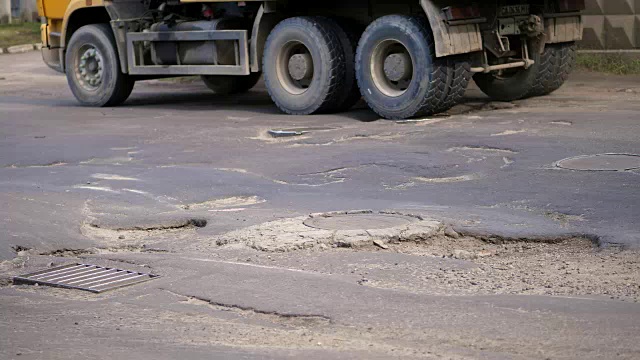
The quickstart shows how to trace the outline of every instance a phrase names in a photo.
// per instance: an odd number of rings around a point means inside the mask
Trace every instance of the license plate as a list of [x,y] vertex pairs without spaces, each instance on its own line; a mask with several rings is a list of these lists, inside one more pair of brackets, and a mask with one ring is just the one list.
[[523,4],[521,5],[517,5],[501,6],[499,9],[498,13],[500,17],[514,16],[527,15],[529,14],[530,6],[529,4]]

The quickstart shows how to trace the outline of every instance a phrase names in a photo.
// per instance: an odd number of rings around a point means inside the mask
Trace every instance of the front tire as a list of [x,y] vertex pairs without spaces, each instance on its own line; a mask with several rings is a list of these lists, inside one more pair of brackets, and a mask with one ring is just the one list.
[[65,71],[68,83],[73,94],[80,103],[87,106],[112,106],[117,105],[125,101],[131,93],[135,81],[127,74],[122,73],[116,49],[116,45],[112,30],[108,24],[93,24],[81,27],[73,34],[68,44],[65,59],[66,67]]
[[359,42],[356,58],[356,75],[361,94],[371,109],[382,117],[388,119],[402,119],[433,114],[438,110],[441,102],[446,98],[447,72],[445,63],[435,57],[433,37],[429,27],[424,19],[405,15],[389,15],[377,19],[367,27]]

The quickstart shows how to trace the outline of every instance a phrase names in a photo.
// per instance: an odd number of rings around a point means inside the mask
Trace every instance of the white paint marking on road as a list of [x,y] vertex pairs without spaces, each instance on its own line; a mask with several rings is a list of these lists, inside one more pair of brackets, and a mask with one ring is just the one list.
[[447,183],[460,182],[474,180],[481,178],[478,174],[468,174],[470,175],[465,175],[453,177],[430,178],[422,177],[414,177],[413,179],[421,182],[438,184],[441,183]]
[[526,132],[526,130],[507,130],[499,133],[491,134],[491,136],[502,136],[509,135],[518,134]]
[[207,210],[210,212],[237,212],[246,210],[246,208],[231,208],[229,209],[217,209]]
[[119,193],[119,192],[108,187],[89,186],[87,185],[77,185],[73,188],[82,189],[91,190],[107,192],[112,193]]
[[145,195],[149,195],[150,193],[141,190],[131,189],[127,189],[129,188],[121,190],[125,191],[138,194]]
[[507,157],[503,157],[502,160],[503,158],[504,165],[501,166],[501,169],[507,167],[515,161]]
[[572,122],[568,121],[552,121],[551,124],[567,126],[572,126],[573,124]]
[[247,170],[238,168],[214,168],[214,170],[230,172],[243,173],[249,173]]
[[142,181],[139,179],[131,177],[127,177],[114,174],[108,174],[96,173],[98,174],[94,174],[90,176],[97,179],[107,180],[126,181]]
[[259,204],[266,202],[266,200],[254,195],[255,196],[235,196],[224,198],[214,199],[202,202],[189,204],[182,207],[187,210],[208,209],[223,209],[243,207]]
[[231,116],[227,116],[227,120],[234,121],[246,121],[252,119],[251,117],[243,117]]

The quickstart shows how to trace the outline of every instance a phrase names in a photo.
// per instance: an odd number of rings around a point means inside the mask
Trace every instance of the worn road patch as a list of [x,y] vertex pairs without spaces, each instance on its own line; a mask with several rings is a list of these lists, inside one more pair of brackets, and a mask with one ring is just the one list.
[[580,156],[564,159],[558,162],[556,166],[564,169],[582,171],[626,171],[640,168],[640,155],[632,154],[597,154],[595,155]]
[[[440,231],[443,224],[437,220],[429,219],[413,215],[389,212],[378,212],[377,215],[386,215],[385,219],[394,219],[386,224],[391,225],[380,229],[380,225],[370,223],[375,212],[369,211],[348,211],[344,212],[324,213],[273,221],[230,232],[219,237],[216,241],[217,245],[240,243],[261,251],[276,251],[280,252],[300,249],[336,247],[357,247],[372,244],[374,240],[389,241],[405,241],[430,238]],[[304,223],[317,224],[330,223],[332,219],[346,215],[360,216],[365,220],[362,225],[369,228],[355,229],[351,226],[346,226],[346,229],[337,229],[334,222],[332,229],[310,227]]]

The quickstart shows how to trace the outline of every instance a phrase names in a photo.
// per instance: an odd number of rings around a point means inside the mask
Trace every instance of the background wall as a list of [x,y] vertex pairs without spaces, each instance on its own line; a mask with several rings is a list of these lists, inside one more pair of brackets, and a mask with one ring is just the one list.
[[640,0],[586,0],[587,6],[587,10],[584,17],[584,38],[581,45],[582,49],[608,49],[612,50],[627,49],[640,49]]
[[0,23],[5,23],[21,21],[39,21],[37,10],[36,0],[0,0]]

